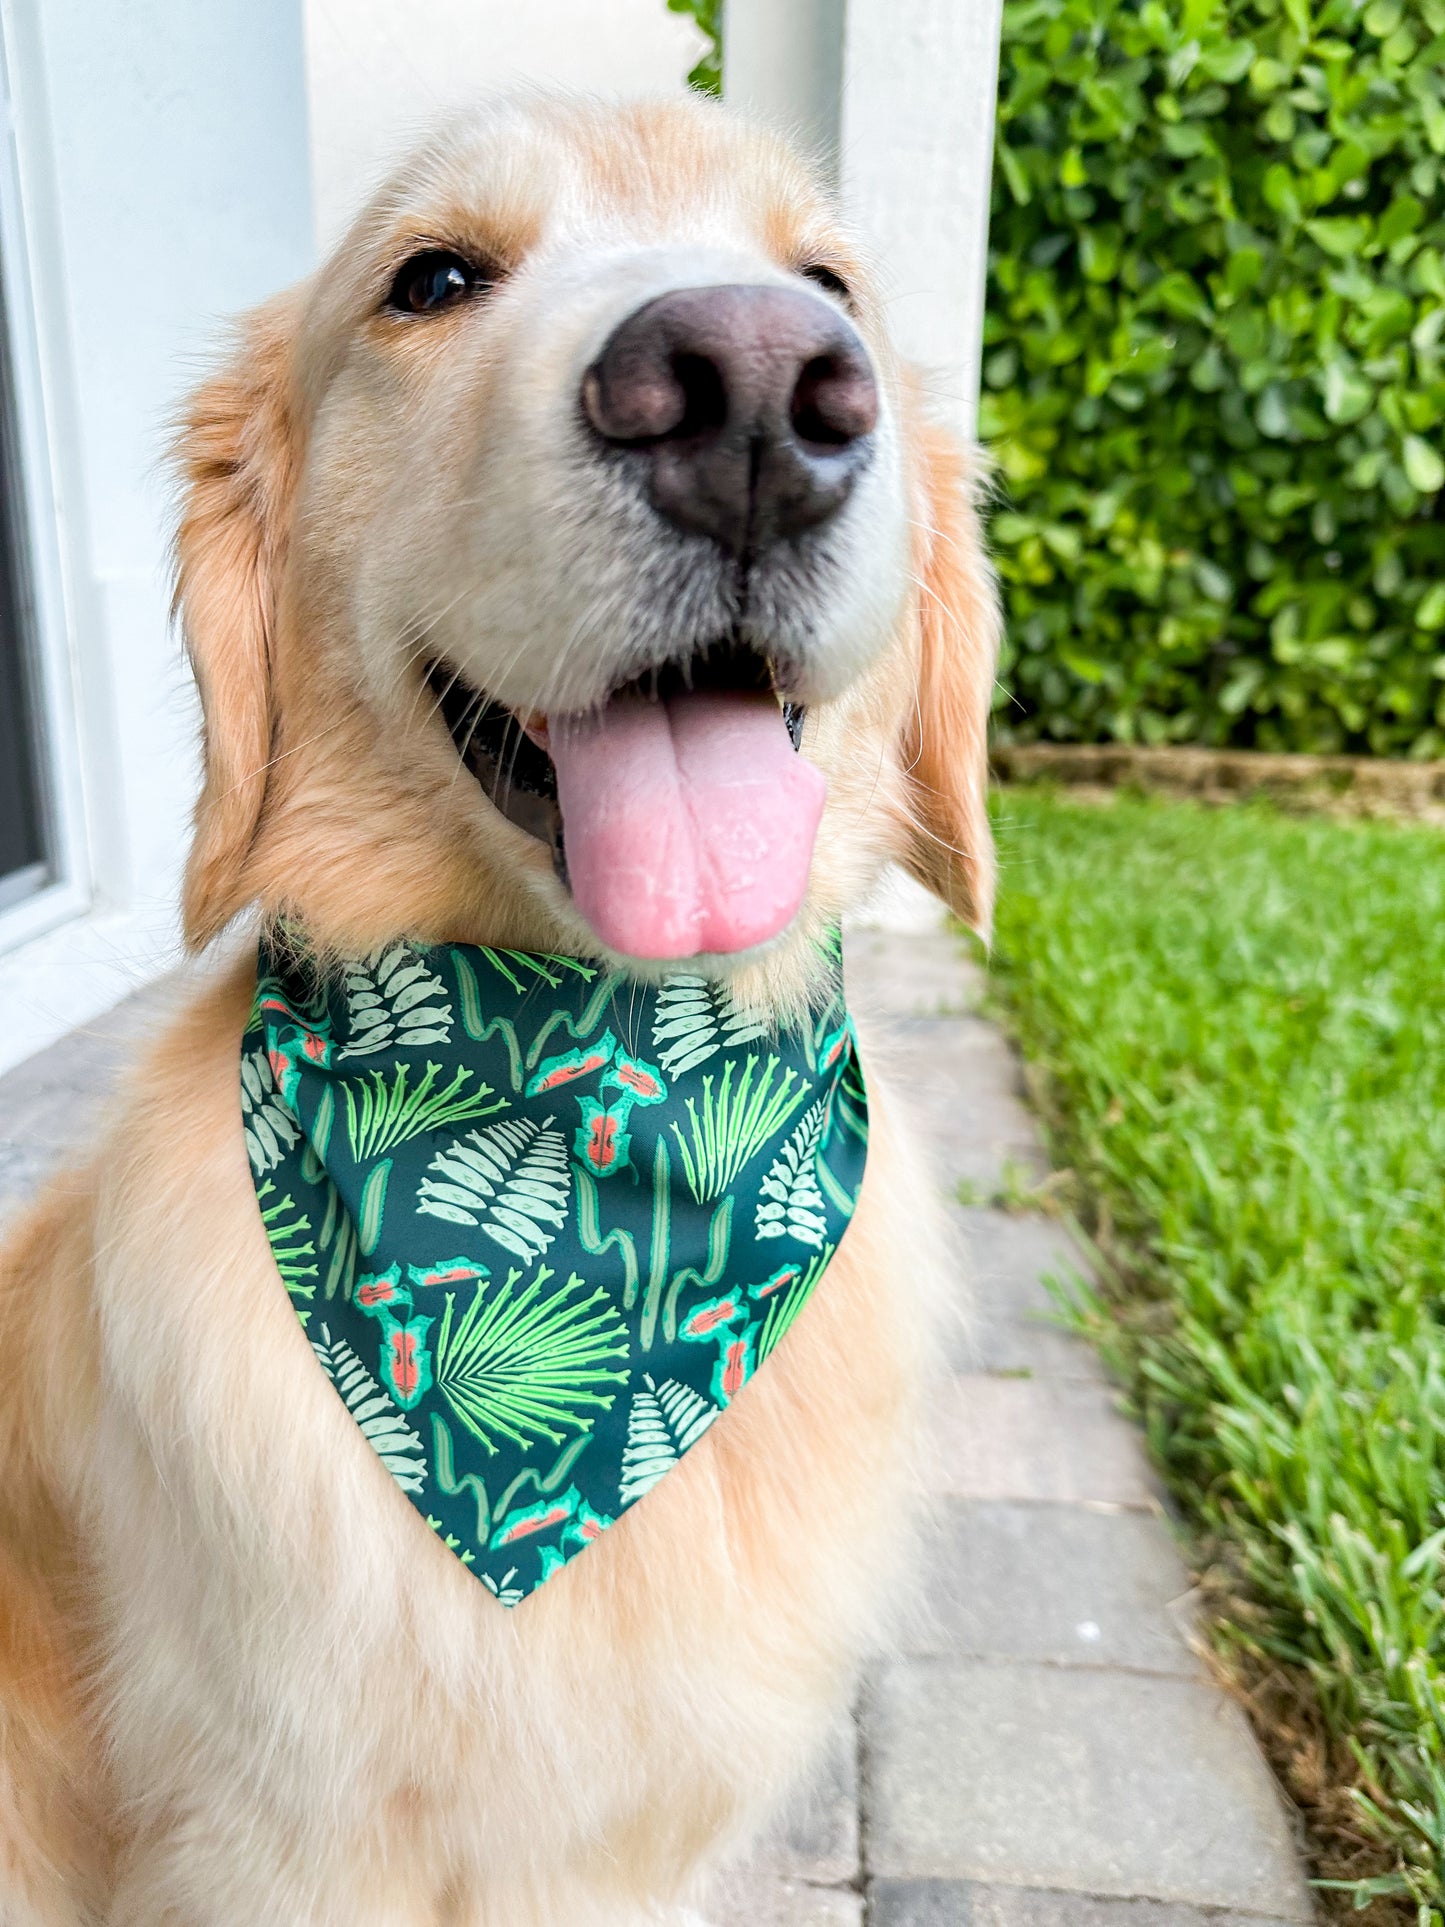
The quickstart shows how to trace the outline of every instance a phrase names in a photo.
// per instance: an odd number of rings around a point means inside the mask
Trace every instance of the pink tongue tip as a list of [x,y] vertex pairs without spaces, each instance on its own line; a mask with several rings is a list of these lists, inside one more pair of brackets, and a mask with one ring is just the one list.
[[806,889],[827,784],[820,770],[794,752],[779,707],[771,694],[694,691],[660,702],[630,695],[613,698],[599,715],[549,719],[549,748],[556,769],[570,887],[579,910],[604,944],[625,955],[657,961],[741,951],[776,936],[796,916]]

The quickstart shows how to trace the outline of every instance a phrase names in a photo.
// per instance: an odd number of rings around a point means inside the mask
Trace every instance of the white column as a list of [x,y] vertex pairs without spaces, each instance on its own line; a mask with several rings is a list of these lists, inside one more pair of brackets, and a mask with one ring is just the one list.
[[940,414],[963,432],[973,432],[978,392],[1002,0],[849,0],[842,117],[843,181],[851,212],[883,262],[895,340],[922,369]]
[[724,95],[730,102],[785,128],[816,151],[831,171],[836,169],[840,128],[846,0],[725,0],[723,44]]
[[921,367],[938,415],[965,434],[973,430],[978,392],[1001,0],[732,0],[725,0],[724,91],[735,103],[818,137],[834,136],[845,205],[878,259],[894,335],[904,353]]

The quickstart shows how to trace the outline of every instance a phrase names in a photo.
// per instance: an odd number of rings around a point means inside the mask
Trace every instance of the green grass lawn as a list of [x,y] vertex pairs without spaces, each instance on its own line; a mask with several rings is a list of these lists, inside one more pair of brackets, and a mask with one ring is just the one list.
[[1191,1523],[1223,1618],[1222,1637],[1290,1731],[1275,1756],[1294,1755],[1296,1787],[1313,1807],[1324,1872],[1373,1876],[1359,1892],[1395,1897],[1403,1917],[1445,1923],[1445,978],[1445,833],[1123,798],[1102,807],[1016,789],[996,809],[1003,882],[993,967],[996,998],[1040,1079],[1063,1190],[1105,1255],[1101,1292],[1077,1314],[1132,1385],[1156,1456]]

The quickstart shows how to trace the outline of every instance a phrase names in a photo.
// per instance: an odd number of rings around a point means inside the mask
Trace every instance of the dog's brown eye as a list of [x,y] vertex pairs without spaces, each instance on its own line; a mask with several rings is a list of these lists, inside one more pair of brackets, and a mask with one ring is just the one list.
[[801,268],[801,274],[826,292],[843,302],[851,302],[852,292],[847,282],[831,268],[822,263],[812,263]]
[[384,306],[396,312],[416,315],[434,313],[454,306],[491,285],[491,276],[484,270],[456,253],[445,250],[427,250],[408,259],[396,273]]

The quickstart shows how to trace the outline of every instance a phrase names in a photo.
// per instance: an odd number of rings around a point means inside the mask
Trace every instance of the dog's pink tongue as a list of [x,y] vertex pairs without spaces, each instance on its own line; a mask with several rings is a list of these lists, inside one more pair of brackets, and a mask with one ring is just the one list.
[[661,702],[630,695],[616,697],[596,716],[551,719],[548,745],[557,773],[569,882],[577,907],[602,941],[623,954],[661,960],[739,951],[772,938],[794,917],[804,896],[826,785],[822,772],[794,752],[778,704],[770,694],[731,692],[689,692]]

